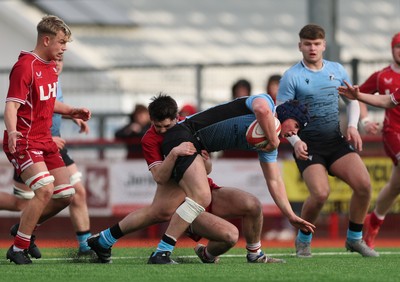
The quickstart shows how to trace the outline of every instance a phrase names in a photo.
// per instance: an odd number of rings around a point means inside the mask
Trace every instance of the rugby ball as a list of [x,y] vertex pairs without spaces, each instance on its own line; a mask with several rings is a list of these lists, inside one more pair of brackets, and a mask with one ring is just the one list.
[[[250,125],[246,132],[246,139],[249,144],[257,148],[262,148],[266,146],[268,144],[269,140],[267,140],[263,131],[257,120],[254,120]],[[276,133],[279,137],[279,135],[281,131],[281,124],[279,120],[275,117],[274,116],[275,120]]]

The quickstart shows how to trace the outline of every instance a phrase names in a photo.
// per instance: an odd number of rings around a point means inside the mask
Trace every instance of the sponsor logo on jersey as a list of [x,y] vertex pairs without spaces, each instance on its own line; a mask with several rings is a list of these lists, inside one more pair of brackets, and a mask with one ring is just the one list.
[[57,82],[53,82],[55,83],[47,84],[47,87],[43,85],[41,85],[39,86],[40,96],[40,101],[46,101],[50,99],[51,97],[56,98],[57,84]]
[[42,72],[40,71],[41,72],[36,72],[37,79],[38,78],[42,78]]
[[392,84],[393,80],[393,78],[385,78],[383,79],[385,84]]

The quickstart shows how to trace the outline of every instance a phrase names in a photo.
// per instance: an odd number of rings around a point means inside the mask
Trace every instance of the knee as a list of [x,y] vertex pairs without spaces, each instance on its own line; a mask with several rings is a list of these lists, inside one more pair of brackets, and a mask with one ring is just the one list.
[[314,194],[313,197],[314,201],[316,204],[321,206],[324,205],[328,198],[330,193],[329,189],[328,191],[319,191],[319,192]]
[[239,238],[239,231],[233,224],[232,226],[224,231],[225,232],[224,237],[224,241],[228,246],[233,247],[238,242]]
[[35,197],[40,200],[44,202],[49,202],[53,195],[53,187],[52,185],[48,185],[40,188],[36,190],[35,191]]
[[358,197],[369,198],[371,197],[372,189],[369,177],[368,179],[364,179],[364,180],[357,183],[357,187],[356,185],[353,189],[354,193],[356,193]]
[[157,223],[165,222],[170,220],[175,211],[163,210],[157,210],[153,215],[153,221]]
[[260,201],[255,197],[254,196],[250,196],[245,199],[244,198],[243,204],[245,215],[250,215],[255,217],[261,215],[262,215],[262,205]]
[[196,199],[196,203],[203,207],[203,208],[207,208],[211,203],[211,198],[212,200],[211,193],[209,190],[205,193],[203,193]]

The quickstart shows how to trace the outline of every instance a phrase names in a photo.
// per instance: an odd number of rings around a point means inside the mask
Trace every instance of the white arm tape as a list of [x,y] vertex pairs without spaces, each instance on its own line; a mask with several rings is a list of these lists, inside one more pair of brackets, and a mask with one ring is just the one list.
[[29,187],[34,191],[40,188],[49,184],[53,183],[55,179],[54,178],[48,171],[44,171],[46,172],[41,172],[31,177],[25,181],[25,184]]
[[54,199],[65,198],[73,196],[75,193],[75,189],[69,184],[62,184],[55,187],[54,188],[53,194],[52,197]]
[[23,190],[19,188],[14,185],[13,186],[13,194],[17,197],[21,199],[24,199],[29,200],[33,198],[35,194],[34,193],[33,191],[29,191]]
[[351,100],[347,105],[346,110],[347,108],[348,122],[348,127],[352,126],[353,127],[357,129],[358,122],[360,115],[360,109],[359,102],[356,100]]
[[80,182],[82,177],[82,173],[80,172],[76,172],[72,175],[71,175],[70,179],[70,183],[71,185],[75,185],[76,183]]
[[294,136],[288,137],[286,138],[293,147],[294,147],[295,143],[296,143],[301,140],[299,136],[297,135],[292,135]]
[[196,217],[206,210],[203,207],[188,197],[186,197],[184,202],[177,208],[176,213],[185,221],[189,223],[192,223],[196,218]]

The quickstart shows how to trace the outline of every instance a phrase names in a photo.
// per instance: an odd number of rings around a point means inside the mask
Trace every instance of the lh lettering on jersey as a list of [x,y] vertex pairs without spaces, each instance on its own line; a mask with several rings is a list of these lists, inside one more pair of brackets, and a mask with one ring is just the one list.
[[49,84],[47,86],[47,90],[46,88],[45,90],[46,86],[42,85],[39,86],[40,94],[40,100],[43,101],[49,100],[51,97],[56,98],[57,82],[53,82],[55,83]]

